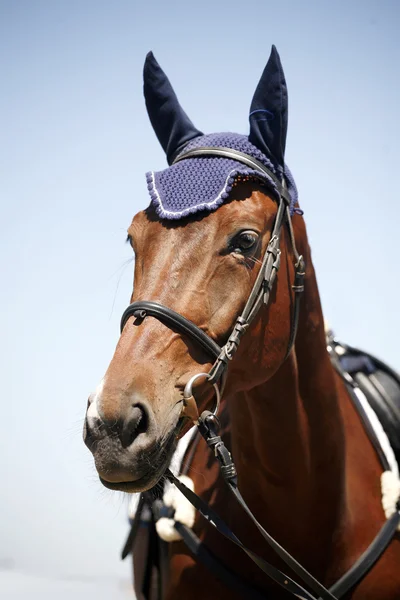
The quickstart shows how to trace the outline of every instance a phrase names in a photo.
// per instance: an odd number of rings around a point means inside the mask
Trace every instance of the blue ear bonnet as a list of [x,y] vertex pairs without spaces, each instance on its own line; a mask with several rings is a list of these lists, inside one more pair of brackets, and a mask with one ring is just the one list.
[[[277,197],[278,193],[274,183],[268,175],[255,170],[233,159],[211,156],[184,159],[162,171],[146,173],[146,177],[151,201],[161,219],[180,219],[204,211],[214,211],[228,198],[235,181],[249,177],[257,179],[268,187],[271,195]],[[282,176],[263,152],[251,143],[247,136],[233,133],[218,133],[207,135],[199,135],[187,143],[178,155],[189,150],[203,146],[213,146],[229,148],[243,152],[260,161],[280,178]],[[293,212],[298,199],[297,187],[289,170],[285,165],[284,174],[291,200],[290,211]]]
[[[181,106],[169,80],[151,52],[147,55],[144,67],[144,94],[148,113],[155,132],[165,152],[170,166],[175,156],[202,146],[226,147],[247,154],[261,162],[273,172],[279,180],[285,179],[291,199],[290,209],[292,214],[297,200],[297,189],[291,174],[284,162],[288,116],[288,99],[286,82],[277,49],[272,45],[270,57],[260,79],[251,102],[249,118],[250,124],[249,136],[227,133],[205,135],[197,129]],[[267,186],[272,194],[277,195],[276,185],[268,175],[255,170],[233,159],[214,156],[204,156],[184,159],[160,172],[150,172],[146,174],[151,200],[160,218],[177,219],[203,211],[215,210],[227,199],[234,184],[241,178],[256,178]]]

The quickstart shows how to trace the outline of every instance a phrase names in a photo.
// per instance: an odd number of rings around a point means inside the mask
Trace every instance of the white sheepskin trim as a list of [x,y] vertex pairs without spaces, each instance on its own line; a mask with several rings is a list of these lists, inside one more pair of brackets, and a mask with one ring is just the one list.
[[399,476],[399,470],[395,455],[388,438],[375,412],[370,405],[360,388],[356,387],[354,391],[376,435],[382,450],[384,453],[390,468],[398,481]]
[[183,437],[179,439],[177,446],[170,463],[169,467],[172,472],[177,476],[178,476],[182,469],[182,463],[187,450],[190,444],[196,435],[197,433],[197,427],[191,427],[187,433]]
[[[178,541],[181,537],[174,526],[176,520],[190,528],[193,527],[195,519],[195,509],[179,490],[175,486],[170,485],[164,494],[163,501],[166,506],[171,507],[175,510],[174,518],[160,518],[156,524],[156,529],[160,538],[167,542]],[[177,478],[192,491],[194,491],[194,483],[189,477],[182,475]]]
[[169,542],[178,541],[182,538],[175,528],[175,521],[170,518],[161,517],[156,523],[156,530],[160,538],[164,541]]
[[[384,471],[381,476],[382,505],[386,518],[388,519],[397,511],[396,504],[400,497],[400,481],[396,474],[390,471]],[[397,530],[400,531],[400,523],[397,528]]]

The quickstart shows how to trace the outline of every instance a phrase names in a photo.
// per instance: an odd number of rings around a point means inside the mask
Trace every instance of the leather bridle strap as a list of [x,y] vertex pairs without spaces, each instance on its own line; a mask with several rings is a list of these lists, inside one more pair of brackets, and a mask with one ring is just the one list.
[[400,520],[400,513],[398,509],[384,524],[374,539],[365,551],[348,571],[336,582],[331,586],[330,590],[337,598],[341,598],[359,582],[372,568],[381,556],[395,536]]
[[291,320],[289,339],[285,359],[289,356],[294,343],[297,330],[301,298],[304,287],[305,267],[303,258],[298,254],[295,244],[288,207],[280,201],[271,237],[266,249],[260,269],[253,287],[242,313],[237,319],[233,329],[228,339],[210,372],[210,383],[216,383],[221,377],[237,350],[242,336],[251,324],[263,304],[268,305],[270,296],[280,265],[280,240],[283,221],[287,218],[295,259],[295,278],[293,288],[295,296],[294,301],[293,316]]
[[122,315],[120,327],[121,333],[129,318],[133,316],[140,322],[147,316],[151,316],[156,318],[163,323],[182,334],[187,336],[198,343],[208,355],[215,359],[221,354],[221,348],[215,341],[196,325],[191,321],[168,307],[152,301],[137,301],[128,306]]
[[246,600],[267,600],[265,592],[261,591],[251,585],[234,571],[226,566],[222,561],[213,554],[190,528],[178,521],[174,521],[174,527],[181,536],[184,542],[194,557],[198,560],[218,579],[242,598],[246,598]]
[[139,501],[136,510],[135,515],[131,523],[131,528],[121,553],[121,560],[124,560],[129,554],[132,550],[135,539],[137,535],[140,524],[142,514],[145,504],[145,494],[141,493],[139,497]]
[[299,255],[296,246],[291,219],[290,209],[291,199],[284,177],[281,182],[278,177],[262,162],[247,154],[231,148],[212,146],[206,147],[199,147],[182,153],[174,159],[173,164],[186,159],[204,157],[217,157],[228,158],[240,162],[265,175],[272,181],[279,195],[278,210],[272,234],[264,256],[260,270],[244,309],[237,319],[233,329],[216,362],[210,372],[209,382],[213,384],[219,381],[227,367],[229,361],[233,358],[243,334],[247,329],[263,304],[268,304],[270,294],[280,263],[280,236],[283,223],[286,219],[295,261],[294,301],[293,316],[291,323],[289,340],[285,360],[289,355],[295,340],[298,323],[301,296],[304,288],[305,268],[303,257]]

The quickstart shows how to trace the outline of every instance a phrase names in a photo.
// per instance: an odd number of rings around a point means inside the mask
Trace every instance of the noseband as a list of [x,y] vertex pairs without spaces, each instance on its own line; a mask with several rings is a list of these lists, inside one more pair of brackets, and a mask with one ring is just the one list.
[[[295,298],[288,346],[285,358],[289,355],[296,337],[301,294],[304,288],[305,267],[303,257],[298,254],[295,242],[289,206],[291,200],[283,178],[281,183],[276,175],[261,162],[242,152],[222,147],[201,147],[181,154],[175,159],[173,164],[185,159],[202,156],[214,156],[228,158],[238,161],[267,176],[271,179],[278,193],[278,209],[270,240],[265,251],[261,267],[242,313],[238,316],[226,343],[221,347],[209,336],[195,324],[170,308],[152,301],[138,301],[129,305],[122,315],[121,324],[121,333],[129,318],[133,316],[140,322],[148,316],[155,317],[161,322],[196,342],[210,356],[215,360],[207,376],[209,383],[220,386],[222,394],[226,378],[226,373],[229,362],[234,357],[241,339],[263,304],[267,305],[280,263],[280,240],[283,223],[286,221],[295,260],[295,275],[293,289]],[[193,410],[194,399],[187,383],[184,393],[184,403],[182,416],[187,417],[197,423],[198,412]]]

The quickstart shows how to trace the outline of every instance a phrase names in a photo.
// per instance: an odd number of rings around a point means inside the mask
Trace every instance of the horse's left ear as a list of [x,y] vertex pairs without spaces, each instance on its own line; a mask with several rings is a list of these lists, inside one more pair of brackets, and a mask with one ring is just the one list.
[[149,52],[146,58],[143,74],[144,82],[144,94],[148,113],[154,130],[161,145],[166,153],[168,162],[170,165],[176,152],[192,139],[203,134],[193,124],[180,105],[176,95],[166,75],[156,60],[152,52]]
[[271,54],[255,92],[251,105],[249,118],[250,122],[250,129],[249,140],[263,152],[283,174],[288,117],[288,99],[286,82],[278,53],[274,45],[272,47]]

